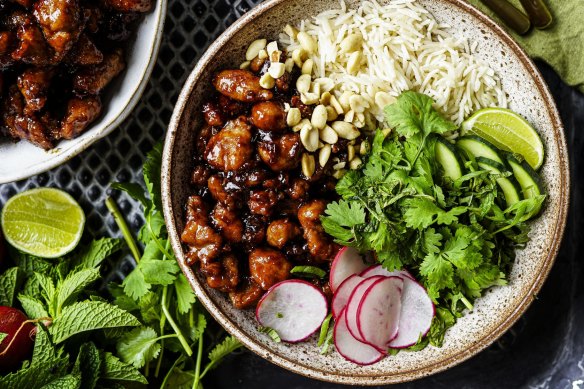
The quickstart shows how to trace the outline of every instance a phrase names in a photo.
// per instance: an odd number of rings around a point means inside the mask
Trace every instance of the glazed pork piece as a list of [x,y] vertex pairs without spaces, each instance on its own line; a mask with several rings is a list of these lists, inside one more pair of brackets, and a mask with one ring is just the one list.
[[107,87],[126,67],[125,56],[122,49],[143,14],[152,8],[153,0],[107,0],[96,2],[81,0],[13,0],[2,3],[0,15],[0,138],[5,135],[15,141],[27,140],[44,149],[52,149],[60,139],[71,139],[83,133],[102,113],[101,96]]
[[[271,90],[260,87],[260,76],[266,72],[270,60],[256,60],[251,61],[250,70],[221,70],[211,79],[215,91],[201,107],[201,116],[204,122],[195,139],[195,163],[191,176],[192,194],[186,205],[186,221],[182,236],[188,264],[197,268],[208,286],[228,294],[232,304],[239,309],[253,308],[265,292],[274,285],[294,276],[290,271],[295,265],[310,265],[329,270],[330,263],[340,248],[323,230],[320,219],[329,201],[336,199],[335,181],[331,176],[330,166],[319,166],[313,175],[305,176],[301,166],[301,157],[306,152],[299,134],[287,125],[287,110],[293,106],[300,107],[303,116],[313,109],[302,104],[294,88],[296,75],[285,73]],[[346,143],[337,147],[334,152],[341,158],[346,154]],[[327,281],[316,283],[326,293],[331,294]]]

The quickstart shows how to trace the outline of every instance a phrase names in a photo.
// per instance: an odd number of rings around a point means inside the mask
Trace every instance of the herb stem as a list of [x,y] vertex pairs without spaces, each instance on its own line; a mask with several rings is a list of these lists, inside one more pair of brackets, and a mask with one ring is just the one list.
[[114,199],[110,197],[108,197],[105,202],[108,209],[113,216],[116,223],[120,229],[125,240],[128,245],[133,256],[137,264],[140,260],[141,256],[140,251],[125,220],[118,207]]
[[199,385],[200,379],[202,378],[200,375],[201,362],[202,358],[203,342],[203,338],[202,333],[200,337],[199,335],[198,344],[197,356],[195,370],[195,375],[193,383],[193,389],[197,389]]
[[177,325],[168,310],[167,303],[168,286],[166,284],[163,288],[161,303],[161,307],[164,314],[170,325],[174,331],[185,351],[190,358],[193,352],[187,341]]
[[182,353],[175,361],[165,376],[162,383],[160,387],[160,389],[164,389],[165,388],[170,377],[173,371],[176,367],[182,360],[184,357],[184,355]]

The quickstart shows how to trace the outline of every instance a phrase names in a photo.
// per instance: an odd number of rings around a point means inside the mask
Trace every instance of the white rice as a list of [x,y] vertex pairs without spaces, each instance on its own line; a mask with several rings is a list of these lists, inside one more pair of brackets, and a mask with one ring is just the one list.
[[[470,43],[465,39],[455,39],[448,31],[450,26],[437,23],[433,16],[414,0],[394,0],[385,5],[380,5],[374,0],[362,2],[358,9],[349,9],[342,0],[339,9],[325,11],[309,20],[304,20],[296,27],[312,36],[318,42],[318,51],[308,56],[314,61],[313,78],[327,77],[334,81],[334,94],[338,99],[345,90],[359,94],[366,99],[370,106],[366,111],[366,115],[373,115],[379,122],[383,121],[383,108],[375,104],[375,94],[381,90],[397,97],[405,90],[414,90],[430,96],[435,100],[435,107],[456,124],[460,123],[475,110],[486,107],[507,107],[507,100],[499,78],[493,69],[473,56],[472,51],[476,49],[476,42]],[[347,62],[350,54],[340,53],[340,43],[347,35],[360,33],[363,38],[362,54],[364,59],[358,72],[352,75],[347,72]],[[299,42],[286,34],[280,34],[280,42],[289,53],[301,47]],[[370,116],[366,122],[372,123]]]

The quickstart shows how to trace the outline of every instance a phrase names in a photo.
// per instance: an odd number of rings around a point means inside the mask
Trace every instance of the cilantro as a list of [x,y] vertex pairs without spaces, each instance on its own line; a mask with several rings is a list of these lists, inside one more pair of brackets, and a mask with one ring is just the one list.
[[360,169],[350,171],[337,182],[336,190],[340,197],[338,201],[329,203],[321,219],[324,230],[340,244],[357,248],[360,252],[375,251],[377,260],[388,270],[406,267],[414,273],[427,290],[437,309],[429,334],[410,349],[421,349],[429,343],[437,346],[441,345],[446,330],[452,326],[465,309],[472,309],[474,301],[490,286],[504,284],[515,255],[513,250],[527,243],[529,229],[525,222],[538,214],[545,199],[544,195],[520,201],[505,209],[500,206],[505,203],[496,181],[498,177],[481,168],[472,159],[464,162],[468,173],[453,182],[444,176],[435,159],[434,148],[437,137],[456,129],[455,125],[442,117],[432,106],[433,102],[430,97],[414,92],[404,92],[395,103],[385,108],[386,125],[396,130],[388,134],[378,130],[374,136],[371,150]]

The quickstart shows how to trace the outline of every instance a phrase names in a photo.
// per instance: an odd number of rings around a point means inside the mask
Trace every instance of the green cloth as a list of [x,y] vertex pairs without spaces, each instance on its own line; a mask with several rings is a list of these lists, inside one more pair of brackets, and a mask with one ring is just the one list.
[[[553,16],[553,25],[544,30],[532,29],[527,35],[520,36],[507,27],[496,15],[479,0],[466,0],[491,17],[513,36],[532,58],[544,60],[554,69],[567,84],[575,87],[584,93],[584,0],[545,0]],[[518,0],[508,0],[520,9],[524,11]]]

